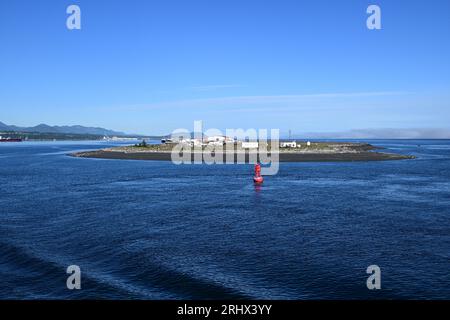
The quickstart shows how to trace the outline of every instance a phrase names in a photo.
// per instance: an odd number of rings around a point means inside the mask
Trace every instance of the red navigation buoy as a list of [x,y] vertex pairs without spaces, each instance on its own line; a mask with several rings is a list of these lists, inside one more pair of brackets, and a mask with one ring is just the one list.
[[262,176],[258,177],[255,176],[253,179],[255,183],[260,184],[262,184],[264,179],[263,178]]
[[260,173],[261,171],[261,167],[259,163],[256,163],[255,166],[255,175],[253,179],[255,184],[262,184],[264,180]]

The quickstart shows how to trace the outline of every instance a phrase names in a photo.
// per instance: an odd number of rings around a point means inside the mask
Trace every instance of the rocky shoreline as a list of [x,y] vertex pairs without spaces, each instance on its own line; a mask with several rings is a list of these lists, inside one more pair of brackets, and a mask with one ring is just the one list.
[[[323,147],[314,149],[294,150],[279,149],[279,162],[340,162],[363,161],[376,161],[399,160],[412,159],[416,157],[412,156],[396,154],[372,151],[372,150],[379,149],[369,144],[338,144],[332,143],[326,144],[326,148]],[[172,153],[168,150],[162,150],[156,146],[145,148],[140,148],[132,146],[122,147],[80,152],[70,154],[70,156],[84,158],[112,159],[133,160],[147,160],[168,161],[172,161]],[[222,156],[222,162],[236,163],[245,159],[245,163],[250,163],[253,158],[248,152],[235,150],[236,151],[226,152],[210,153],[218,159]],[[194,161],[195,156],[195,152],[190,152],[191,160]]]

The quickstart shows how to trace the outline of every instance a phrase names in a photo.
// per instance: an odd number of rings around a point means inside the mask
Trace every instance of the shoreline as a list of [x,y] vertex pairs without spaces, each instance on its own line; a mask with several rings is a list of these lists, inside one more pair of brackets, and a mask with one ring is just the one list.
[[[342,162],[365,161],[380,161],[399,160],[414,159],[414,156],[388,153],[365,151],[360,152],[326,153],[310,153],[288,152],[279,152],[279,162]],[[70,153],[69,156],[81,158],[112,159],[110,160],[135,160],[158,161],[171,161],[171,152],[164,152],[150,151],[128,152],[103,149],[98,150]],[[223,163],[237,163],[238,152],[233,152],[233,161],[226,161],[227,153],[218,153],[215,158],[222,156]],[[250,156],[248,152],[244,155],[241,153],[238,154],[245,157],[245,163],[250,163]],[[190,153],[192,162],[194,159],[194,153]]]

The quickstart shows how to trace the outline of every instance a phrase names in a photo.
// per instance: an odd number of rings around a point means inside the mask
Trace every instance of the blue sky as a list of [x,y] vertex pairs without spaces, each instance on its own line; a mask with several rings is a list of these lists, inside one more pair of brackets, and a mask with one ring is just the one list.
[[[33,1],[0,1],[0,121],[11,124],[27,126],[39,124],[100,126],[133,133],[164,134],[178,128],[192,128],[194,120],[203,120],[205,128],[279,128],[282,132],[335,132],[361,129],[404,128],[450,128],[450,0],[421,1],[372,1],[350,0],[343,1],[257,0],[179,0],[127,1],[75,0]],[[366,8],[371,4],[380,5],[382,14],[382,30],[367,30],[366,25]],[[81,30],[67,30],[66,25],[66,9],[71,3],[81,7]]]

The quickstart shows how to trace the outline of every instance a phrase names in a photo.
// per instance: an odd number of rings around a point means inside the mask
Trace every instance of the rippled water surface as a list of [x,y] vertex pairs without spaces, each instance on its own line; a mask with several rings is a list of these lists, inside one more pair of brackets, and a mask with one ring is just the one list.
[[[282,163],[279,175],[267,177],[261,189],[252,184],[252,167],[248,165],[174,165],[169,162],[147,161],[82,159],[67,156],[67,152],[100,148],[107,144],[98,142],[0,143],[0,298],[62,299],[77,298],[201,299],[226,298],[291,299],[450,298],[450,141],[440,140],[416,141],[382,140],[370,142],[396,152],[416,155],[418,159],[401,161],[336,163]],[[66,267],[74,263],[82,269],[82,290],[71,291],[66,288]],[[366,287],[366,267],[378,264],[382,271],[382,291],[369,291]]]

